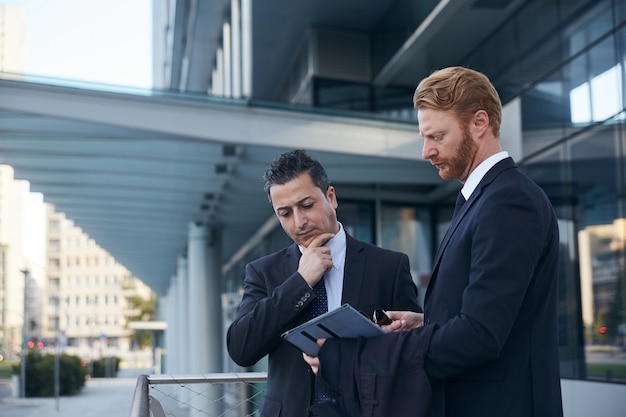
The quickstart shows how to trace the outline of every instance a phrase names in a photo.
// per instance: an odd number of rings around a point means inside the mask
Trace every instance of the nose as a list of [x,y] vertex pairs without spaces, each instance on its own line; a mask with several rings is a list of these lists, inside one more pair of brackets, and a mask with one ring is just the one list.
[[424,140],[422,152],[422,158],[426,160],[430,159],[436,154],[436,150],[431,141],[425,138]]
[[293,213],[294,220],[295,222],[295,226],[299,229],[301,229],[305,227],[307,223],[307,218],[305,212],[301,210],[296,209]]

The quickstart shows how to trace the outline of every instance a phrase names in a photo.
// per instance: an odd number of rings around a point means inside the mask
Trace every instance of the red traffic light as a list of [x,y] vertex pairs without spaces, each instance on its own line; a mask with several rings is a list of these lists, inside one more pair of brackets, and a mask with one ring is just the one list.
[[605,334],[607,331],[607,327],[605,326],[600,326],[598,330],[601,334]]
[[35,345],[33,341],[28,341],[27,343],[27,347],[30,349],[34,348]]

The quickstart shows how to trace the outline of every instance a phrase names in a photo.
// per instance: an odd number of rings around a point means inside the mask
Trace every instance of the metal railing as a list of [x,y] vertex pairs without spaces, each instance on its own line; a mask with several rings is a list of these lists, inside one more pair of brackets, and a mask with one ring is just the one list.
[[263,396],[267,377],[267,372],[247,372],[243,373],[217,373],[197,375],[142,375],[138,377],[130,413],[130,417],[194,417],[198,416],[215,417],[245,417],[258,415],[258,409]]

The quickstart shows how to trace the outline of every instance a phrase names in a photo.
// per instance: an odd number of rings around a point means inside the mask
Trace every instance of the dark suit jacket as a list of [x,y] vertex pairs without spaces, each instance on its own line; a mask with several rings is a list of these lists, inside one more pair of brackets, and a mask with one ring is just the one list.
[[[428,325],[409,332],[400,332],[370,338],[348,339],[328,339],[318,355],[322,365],[318,373],[317,383],[320,390],[330,396],[335,400],[311,406],[317,415],[327,417],[425,417],[428,411],[431,397],[430,385],[424,370],[423,362],[435,325]],[[327,349],[325,344],[331,345],[338,343],[334,348]],[[346,376],[352,376],[353,380],[346,383]],[[357,360],[353,357],[357,351]]]
[[[301,254],[295,243],[279,252],[261,258],[247,265],[244,283],[244,294],[235,319],[229,327],[227,334],[227,347],[231,357],[239,366],[249,367],[269,354],[268,377],[264,399],[261,409],[261,416],[307,417],[311,399],[312,375],[310,368],[303,359],[300,351],[280,338],[283,332],[308,320],[315,293],[297,271]],[[421,311],[417,301],[417,289],[411,278],[408,257],[404,254],[383,249],[358,241],[347,235],[347,241],[342,298],[342,304],[347,303],[371,317],[375,308]]]
[[[423,365],[433,390],[427,415],[453,417],[462,416],[499,417],[562,416],[558,349],[557,272],[559,245],[558,227],[553,209],[543,191],[519,171],[511,158],[507,158],[490,169],[452,223],[436,255],[432,274],[425,298],[425,319],[435,327]],[[370,356],[369,348],[377,350],[379,355],[393,351],[398,336],[392,334],[379,337],[386,341],[370,347],[368,342],[358,351],[354,349],[352,359],[345,351],[348,342],[340,339],[327,342],[320,351],[321,369],[325,366],[324,357],[342,354],[344,360],[361,363]],[[395,374],[397,385],[411,384],[410,374]],[[353,384],[358,375],[344,375],[344,384]],[[431,392],[424,389],[422,394],[426,399]]]

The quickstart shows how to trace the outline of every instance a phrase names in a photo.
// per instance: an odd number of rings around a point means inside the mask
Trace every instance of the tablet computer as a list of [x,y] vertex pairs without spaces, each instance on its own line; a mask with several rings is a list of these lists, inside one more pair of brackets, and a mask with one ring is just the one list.
[[317,339],[322,338],[329,338],[340,337],[345,338],[368,337],[385,334],[385,331],[361,313],[348,304],[344,304],[338,308],[323,314],[308,321],[282,334],[282,337],[305,353],[311,356],[317,356],[320,347],[316,343]]

